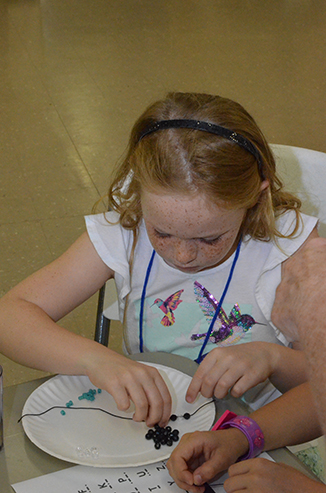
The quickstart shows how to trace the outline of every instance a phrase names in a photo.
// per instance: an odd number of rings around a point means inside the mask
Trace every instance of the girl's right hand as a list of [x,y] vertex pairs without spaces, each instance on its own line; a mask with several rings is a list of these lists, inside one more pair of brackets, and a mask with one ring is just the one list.
[[98,347],[93,357],[91,356],[87,363],[86,373],[94,385],[105,390],[112,395],[116,403],[117,407],[120,411],[127,411],[132,401],[135,407],[133,419],[138,422],[145,421],[149,428],[157,424],[161,426],[166,426],[171,416],[171,410],[172,400],[167,386],[159,372],[156,368],[131,360],[107,348],[96,343]]

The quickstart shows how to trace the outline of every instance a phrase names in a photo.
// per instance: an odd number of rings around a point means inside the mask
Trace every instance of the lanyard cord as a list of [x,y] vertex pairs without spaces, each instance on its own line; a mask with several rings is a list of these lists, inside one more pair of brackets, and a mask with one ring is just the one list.
[[[229,287],[233,274],[239,256],[241,245],[241,238],[240,238],[233,261],[231,267],[227,281],[223,291],[222,295],[212,319],[207,333],[204,340],[197,358],[195,361],[199,364],[203,360],[206,355],[203,354],[208,342],[216,320],[222,306],[225,297]],[[153,250],[147,269],[144,282],[141,298],[140,310],[139,327],[139,347],[140,353],[143,353],[143,329],[144,307],[147,286],[149,279],[155,255],[155,250]]]
[[140,353],[143,353],[143,322],[144,310],[144,306],[146,295],[146,290],[149,278],[153,263],[155,254],[156,253],[154,248],[148,265],[144,282],[141,298],[140,312],[139,325],[139,347]]
[[221,297],[213,317],[210,324],[208,331],[197,358],[196,361],[199,365],[206,355],[202,355],[206,347],[208,342],[216,320],[218,316],[231,281],[236,264],[239,256],[241,245],[241,238],[240,238],[233,261],[229,274],[228,278]]

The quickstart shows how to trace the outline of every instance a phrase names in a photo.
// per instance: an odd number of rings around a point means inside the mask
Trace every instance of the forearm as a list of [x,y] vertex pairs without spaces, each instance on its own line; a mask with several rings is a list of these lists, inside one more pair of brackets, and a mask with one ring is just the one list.
[[93,295],[107,280],[113,276],[113,272],[100,259],[87,235],[83,234],[64,254],[53,262],[23,281],[6,294],[0,301],[0,351],[10,358],[25,365],[51,372],[57,372],[71,374],[85,374],[85,365],[91,365],[93,353],[100,355],[99,351],[109,351],[94,342],[73,333],[59,326],[55,323]]
[[[307,356],[310,381],[316,408],[318,413],[320,422],[323,428],[323,433],[326,434],[326,395],[325,391],[326,387],[326,324],[324,316],[319,312],[318,321],[316,316],[307,317],[307,321],[305,325],[305,330],[303,330],[303,326],[301,326],[301,332],[300,336],[302,340],[305,352]],[[313,327],[313,331],[309,330]]]
[[54,373],[75,374],[87,374],[87,367],[90,359],[100,352],[108,350],[93,341],[75,334],[61,327],[56,323],[40,308],[35,304],[22,300],[12,299],[7,295],[0,303],[0,352],[17,362],[26,366]]
[[256,421],[263,431],[265,439],[265,450],[271,450],[279,447],[298,444],[315,438],[321,435],[322,431],[314,405],[312,393],[308,382],[292,389],[277,399],[249,415]]

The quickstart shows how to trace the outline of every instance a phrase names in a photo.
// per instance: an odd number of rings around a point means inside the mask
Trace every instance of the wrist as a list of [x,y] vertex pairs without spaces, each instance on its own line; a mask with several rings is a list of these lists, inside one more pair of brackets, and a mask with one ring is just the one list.
[[109,356],[109,352],[113,352],[109,348],[91,340],[87,340],[87,344],[85,345],[84,350],[80,354],[80,364],[82,368],[81,373],[87,376],[91,379],[91,376],[98,371],[99,366],[105,362]]
[[241,460],[241,458],[246,456],[249,452],[249,443],[247,438],[244,433],[240,430],[234,427],[230,428],[221,430],[219,431],[228,433],[228,445],[229,445],[232,462],[233,463]]
[[239,448],[246,449],[243,454],[238,456],[239,461],[253,458],[260,454],[264,447],[264,435],[258,424],[251,418],[246,416],[238,416],[229,411],[226,411],[212,428],[212,430],[219,430],[231,428],[237,429],[245,438],[247,443],[245,448],[245,442],[243,438],[239,439]]

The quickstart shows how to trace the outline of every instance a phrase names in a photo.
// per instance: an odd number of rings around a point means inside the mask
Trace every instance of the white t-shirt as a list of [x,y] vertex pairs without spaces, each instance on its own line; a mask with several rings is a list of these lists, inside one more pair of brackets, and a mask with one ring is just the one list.
[[[144,303],[142,326],[143,351],[163,351],[177,354],[196,360],[209,327],[211,306],[196,282],[205,288],[215,299],[219,301],[227,281],[234,258],[235,253],[220,266],[197,273],[184,273],[170,266],[156,253],[150,273],[147,272],[153,249],[149,241],[144,223],[140,224],[139,237],[135,249],[131,280],[129,273],[129,261],[133,240],[133,234],[118,223],[119,215],[113,211],[105,214],[86,216],[87,231],[93,244],[102,260],[114,271],[119,300],[120,320],[125,322],[124,335],[125,351],[130,354],[140,352],[139,316],[141,300],[146,274],[149,276]],[[253,341],[265,341],[288,345],[288,340],[271,324],[271,312],[277,287],[281,279],[281,263],[296,251],[307,238],[317,223],[317,219],[302,214],[303,225],[296,237],[292,239],[278,239],[278,247],[272,242],[266,242],[250,239],[243,241],[230,285],[223,303],[223,316],[219,316],[213,329],[213,334],[205,349],[205,353],[216,347]],[[295,216],[292,210],[278,217],[277,227],[283,234],[291,230]],[[124,310],[127,305],[127,312],[124,318]]]

